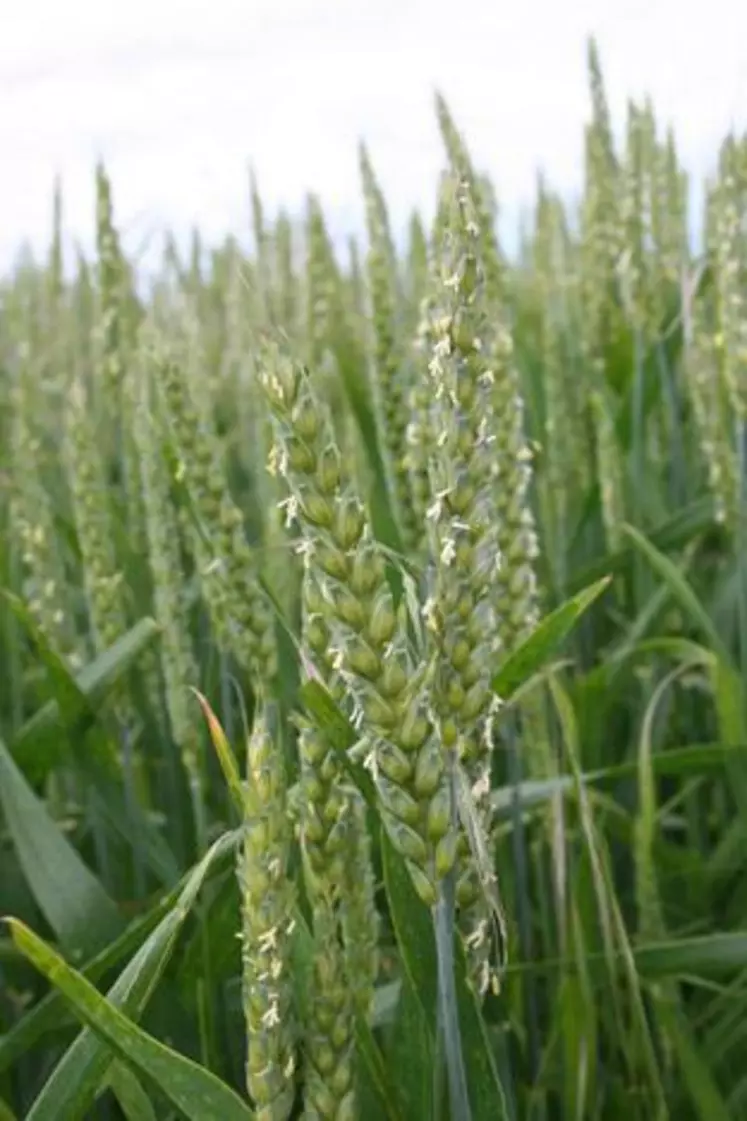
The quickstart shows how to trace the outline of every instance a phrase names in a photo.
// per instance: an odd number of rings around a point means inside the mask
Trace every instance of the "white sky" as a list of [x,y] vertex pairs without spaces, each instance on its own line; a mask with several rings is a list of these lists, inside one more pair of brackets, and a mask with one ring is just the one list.
[[556,187],[571,192],[580,183],[582,124],[587,113],[585,38],[590,31],[597,36],[615,121],[622,123],[626,96],[650,92],[661,120],[674,122],[685,162],[700,175],[706,172],[726,130],[747,125],[747,6],[731,0],[685,5],[677,0],[519,0],[52,0],[0,0],[0,268],[5,267],[23,239],[43,248],[49,235],[54,173],[63,176],[66,230],[89,245],[93,218],[93,163],[101,153],[112,176],[117,220],[132,251],[149,233],[171,227],[180,234],[196,221],[210,238],[248,229],[248,162],[254,163],[266,208],[299,207],[308,188],[320,193],[336,233],[358,228],[361,213],[356,144],[364,137],[399,226],[413,204],[430,206],[441,154],[432,101],[433,87],[441,88],[480,165],[491,172],[508,222],[533,196],[536,170],[541,164]]

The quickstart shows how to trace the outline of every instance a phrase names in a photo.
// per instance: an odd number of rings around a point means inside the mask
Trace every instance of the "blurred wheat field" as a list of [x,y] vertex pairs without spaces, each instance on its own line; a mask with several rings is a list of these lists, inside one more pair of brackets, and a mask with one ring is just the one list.
[[187,254],[169,237],[157,276],[144,279],[123,252],[108,173],[96,167],[95,259],[62,259],[63,196],[54,195],[54,238],[45,262],[24,258],[0,286],[0,916],[0,1121],[241,1121],[616,1121],[723,1121],[747,1116],[747,140],[730,134],[714,156],[697,255],[689,244],[691,183],[650,102],[629,103],[622,145],[615,142],[597,50],[591,42],[583,198],[573,209],[543,179],[514,260],[496,237],[500,190],[473,163],[468,140],[440,95],[433,108],[445,155],[430,222],[413,214],[404,248],[396,244],[373,150],[358,150],[367,237],[335,246],[319,198],[309,195],[303,220],[267,212],[251,178],[252,252],[236,237],[209,248],[196,231]]

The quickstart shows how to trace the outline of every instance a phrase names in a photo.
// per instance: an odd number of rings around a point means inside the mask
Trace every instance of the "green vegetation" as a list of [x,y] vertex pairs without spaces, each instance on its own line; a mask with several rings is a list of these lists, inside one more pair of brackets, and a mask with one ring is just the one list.
[[252,178],[253,254],[233,240],[208,251],[196,233],[188,260],[171,241],[147,294],[122,250],[107,171],[97,168],[96,259],[62,262],[60,192],[48,261],[23,260],[0,287],[0,915],[0,1119],[38,1121],[289,1121],[727,1121],[747,1114],[747,137],[725,139],[707,188],[702,255],[688,247],[688,186],[671,133],[663,133],[649,102],[629,105],[624,144],[615,144],[596,50],[591,46],[584,196],[574,212],[542,181],[515,261],[497,243],[495,197],[441,96],[434,107],[445,156],[430,228],[415,215],[399,253],[371,151],[359,149],[368,243],[339,259],[319,199],[309,196],[302,230],[285,214],[269,217]]

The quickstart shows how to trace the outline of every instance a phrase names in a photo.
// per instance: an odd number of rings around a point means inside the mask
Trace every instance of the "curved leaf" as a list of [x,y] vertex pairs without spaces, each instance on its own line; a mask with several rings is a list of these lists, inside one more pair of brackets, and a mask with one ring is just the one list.
[[252,1121],[253,1113],[232,1089],[203,1067],[154,1039],[103,997],[95,988],[27,927],[18,920],[10,919],[9,924],[12,937],[20,952],[63,993],[75,1010],[76,1014],[103,1040],[112,1051],[157,1084],[166,1097],[190,1121]]
[[130,1068],[119,1060],[112,1064],[112,1068],[109,1078],[109,1084],[127,1121],[157,1121],[155,1112],[148,1096],[137,1077]]
[[[13,1065],[47,1033],[68,1022],[69,1016],[66,1005],[59,993],[53,990],[41,1000],[35,1003],[15,1025],[0,1037],[0,1073]],[[91,982],[97,980],[139,948],[151,932],[171,909],[179,898],[181,887],[174,889],[141,918],[130,924],[124,932],[91,960],[82,971]]]
[[[176,903],[148,938],[107,994],[109,1002],[135,1021],[141,1016],[170,958],[178,935],[208,874],[218,869],[225,858],[231,855],[240,837],[240,830],[220,837],[189,875]],[[81,1121],[86,1117],[98,1089],[110,1069],[112,1054],[110,1049],[87,1027],[65,1053],[40,1092],[25,1121]]]
[[4,745],[0,740],[0,802],[24,875],[37,904],[62,944],[74,960],[78,961],[99,951],[122,931],[124,923],[116,905],[94,874],[83,862],[29,785]]
[[638,550],[643,554],[660,577],[669,587],[673,596],[708,640],[713,651],[727,663],[730,658],[712,621],[690,585],[674,562],[651,543],[640,531],[625,523],[621,528],[632,541]]
[[531,677],[552,658],[581,617],[609,585],[612,577],[606,576],[579,592],[557,608],[542,620],[531,634],[506,658],[493,679],[492,686],[495,693],[504,701],[509,699],[523,683]]

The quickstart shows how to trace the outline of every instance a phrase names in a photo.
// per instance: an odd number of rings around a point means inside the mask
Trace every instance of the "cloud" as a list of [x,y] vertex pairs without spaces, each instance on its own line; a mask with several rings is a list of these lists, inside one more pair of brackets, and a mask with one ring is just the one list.
[[623,124],[626,98],[650,92],[661,120],[674,123],[683,158],[699,178],[711,167],[719,142],[731,125],[744,128],[747,84],[747,13],[723,0],[709,2],[708,14],[668,1],[619,0],[614,6],[583,0],[569,6],[536,0],[510,8],[476,0],[277,0],[133,0],[115,7],[84,0],[27,0],[22,9],[0,17],[0,152],[1,264],[6,264],[24,238],[41,251],[49,238],[53,178],[62,175],[67,232],[89,245],[93,231],[93,161],[102,155],[112,176],[118,221],[133,244],[149,229],[171,227],[181,234],[196,222],[210,238],[248,229],[248,162],[253,162],[267,209],[301,207],[307,189],[320,193],[335,228],[360,225],[361,212],[356,144],[364,136],[400,228],[413,205],[429,208],[442,155],[431,101],[434,88],[442,89],[480,164],[492,173],[508,223],[531,201],[538,167],[566,194],[580,184],[582,128],[587,111],[585,37],[592,31],[598,38],[615,121]]

